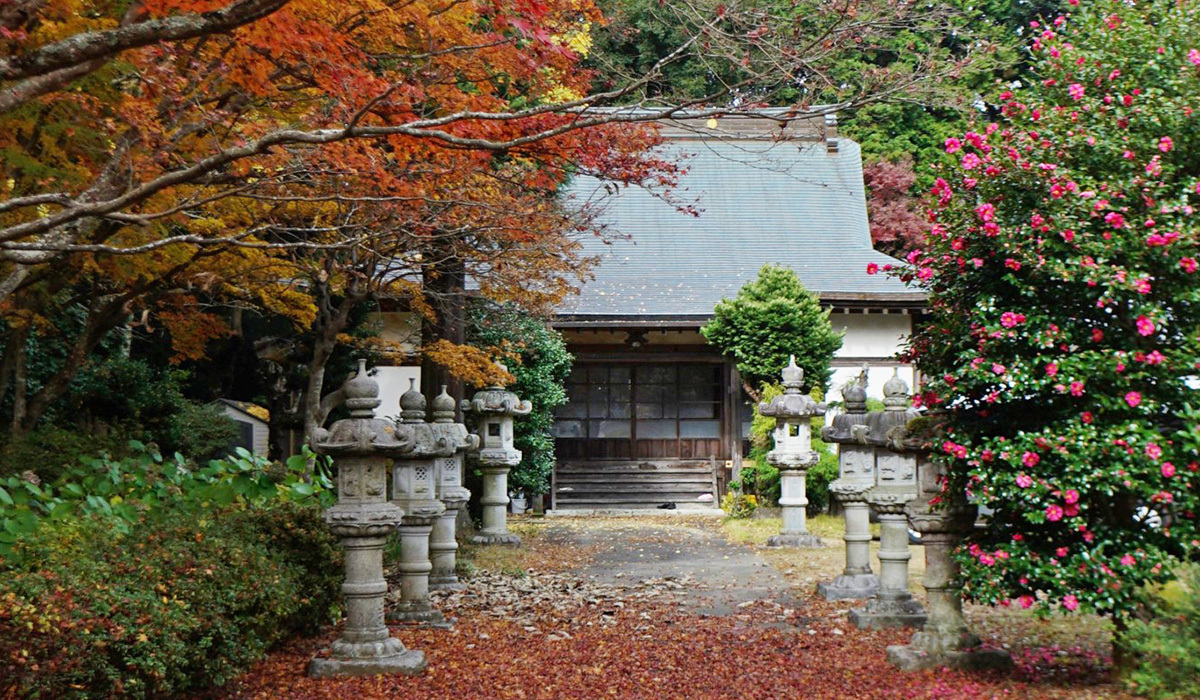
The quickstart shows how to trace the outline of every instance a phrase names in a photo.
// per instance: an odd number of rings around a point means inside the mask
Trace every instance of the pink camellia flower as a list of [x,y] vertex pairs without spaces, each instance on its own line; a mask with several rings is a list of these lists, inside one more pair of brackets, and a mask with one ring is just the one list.
[[1078,491],[1073,489],[1068,489],[1064,494],[1064,502],[1072,505],[1078,503],[1080,497]]
[[980,563],[986,566],[991,566],[995,564],[995,559],[991,554],[983,553],[979,558]]
[[1149,294],[1151,291],[1151,283],[1149,278],[1141,278],[1135,282],[1135,288],[1138,293],[1143,294]]
[[1085,424],[1091,424],[1094,419],[1093,413],[1086,411],[1081,414],[1081,421]]
[[967,153],[962,159],[961,164],[962,170],[972,170],[982,164],[982,160],[976,155],[972,153]]
[[1003,364],[993,363],[991,368],[993,373],[999,376],[1004,375],[1006,371],[1006,368]]
[[1155,323],[1145,315],[1141,315],[1137,318],[1136,323],[1138,333],[1143,336],[1149,336],[1155,332]]
[[1187,55],[1187,59],[1194,65],[1200,67],[1200,50],[1194,49],[1194,48],[1189,51]]
[[1071,98],[1075,100],[1081,100],[1085,93],[1085,87],[1077,82],[1068,86],[1068,93]]
[[879,271],[879,267],[877,263],[871,262],[873,263],[868,263],[866,267],[866,271],[868,275],[874,275]]
[[1165,356],[1155,349],[1145,356],[1145,363],[1152,365],[1158,365],[1165,361]]
[[945,139],[945,149],[946,153],[954,153],[961,149],[962,143],[959,139],[952,137]]
[[1031,607],[1034,603],[1034,597],[1027,595],[1023,595],[1018,598],[1018,602],[1022,608],[1027,609]]
[[1124,398],[1127,404],[1131,407],[1136,407],[1142,402],[1142,397],[1140,393],[1136,391],[1131,391],[1126,394]]
[[1127,566],[1135,565],[1136,560],[1133,556],[1129,554],[1125,554],[1120,560],[1120,564]]
[[1062,507],[1055,505],[1051,505],[1046,508],[1045,512],[1046,518],[1050,521],[1055,522],[1061,520],[1064,514]]
[[1084,391],[1084,387],[1083,382],[1075,381],[1070,383],[1070,391],[1071,395],[1077,397],[1082,396]]
[[1080,508],[1078,504],[1069,504],[1064,509],[1064,513],[1066,517],[1074,517],[1080,514]]
[[1105,215],[1105,221],[1114,228],[1123,228],[1125,225],[1125,218],[1120,212],[1110,212]]
[[1068,554],[1068,549],[1065,547],[1059,547],[1055,553],[1057,557],[1061,558],[1065,558]]
[[1016,484],[1021,488],[1026,488],[1030,487],[1033,483],[1032,478],[1027,475],[1022,473],[1016,477]]
[[1063,606],[1070,611],[1075,611],[1079,606],[1078,598],[1074,595],[1068,594],[1063,599]]
[[1200,263],[1193,257],[1185,257],[1180,260],[1180,266],[1185,272],[1192,273],[1196,271],[1200,267]]
[[1047,375],[1052,377],[1057,375],[1059,369],[1057,363],[1053,362],[1049,362],[1045,367],[1045,371]]
[[1100,342],[1104,339],[1104,334],[1102,330],[1098,328],[1091,330],[1091,338],[1093,342]]
[[1161,468],[1161,472],[1163,476],[1168,478],[1173,477],[1176,473],[1176,467],[1170,462],[1164,462]]
[[1145,449],[1145,454],[1155,461],[1160,458],[1163,452],[1160,446],[1155,443],[1148,443]]
[[1173,140],[1168,136],[1164,136],[1160,138],[1158,145],[1159,150],[1165,153],[1170,152],[1173,148]]
[[1036,466],[1040,461],[1040,456],[1033,452],[1027,451],[1023,453],[1021,460],[1022,464],[1028,467]]
[[1001,317],[1001,325],[1007,328],[1012,328],[1022,323],[1026,320],[1026,316],[1023,314],[1011,312],[1004,312]]

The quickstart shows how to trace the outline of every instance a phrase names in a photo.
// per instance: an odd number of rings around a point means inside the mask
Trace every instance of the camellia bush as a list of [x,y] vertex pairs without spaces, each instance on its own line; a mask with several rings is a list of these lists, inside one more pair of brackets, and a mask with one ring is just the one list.
[[1070,14],[1033,28],[1033,68],[1040,82],[1002,95],[1003,118],[945,142],[958,166],[938,179],[933,191],[926,249],[911,254],[900,276],[924,285],[930,295],[931,319],[913,338],[911,353],[929,379],[919,400],[948,414],[947,433],[938,444],[955,480],[995,511],[988,530],[977,533],[961,553],[968,596],[987,603],[1015,601],[1020,607],[1111,614],[1122,632],[1144,584],[1166,580],[1175,561],[1196,557],[1200,435],[1196,433],[1200,360],[1200,140],[1200,5],[1196,1],[1072,3]]

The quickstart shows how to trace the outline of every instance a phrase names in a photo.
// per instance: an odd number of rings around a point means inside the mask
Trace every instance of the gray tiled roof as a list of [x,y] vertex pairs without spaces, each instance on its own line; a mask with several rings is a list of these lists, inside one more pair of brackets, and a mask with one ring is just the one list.
[[[607,198],[601,218],[613,231],[629,236],[609,244],[594,238],[584,241],[584,255],[603,256],[594,278],[565,302],[559,314],[572,317],[678,316],[709,315],[722,297],[731,297],[768,262],[794,268],[807,288],[827,299],[911,300],[915,291],[887,276],[866,274],[867,263],[887,264],[898,261],[871,249],[859,145],[845,138],[839,139],[837,152],[829,152],[824,141],[676,140],[663,145],[664,153],[691,155],[683,162],[687,170],[669,202],[633,186]],[[572,183],[566,195],[576,204],[596,200],[604,190],[596,179],[581,176]],[[678,211],[680,203],[695,206],[698,216]]]

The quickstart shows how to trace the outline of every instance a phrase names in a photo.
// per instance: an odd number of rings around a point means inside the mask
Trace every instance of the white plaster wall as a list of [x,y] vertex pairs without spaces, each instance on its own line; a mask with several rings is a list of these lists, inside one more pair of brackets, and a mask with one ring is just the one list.
[[269,454],[269,427],[266,423],[258,422],[253,422],[253,454],[265,457]]
[[420,390],[420,366],[378,366],[374,376],[380,387],[380,406],[375,409],[375,418],[397,418],[400,412],[399,404],[400,396],[410,388],[410,379],[416,379],[416,389]]
[[[914,386],[914,370],[912,366],[891,363],[887,365],[873,365],[868,372],[868,397],[878,399],[883,399],[882,388],[885,382],[892,377],[894,371],[898,371],[899,376],[905,381],[911,393]],[[833,373],[827,398],[828,401],[842,401],[841,387],[859,375],[861,371],[860,365],[852,367],[835,367]]]
[[837,331],[844,331],[843,347],[835,354],[836,358],[857,358],[862,357],[877,358],[892,357],[903,347],[912,329],[912,316],[907,314],[874,312],[866,314],[834,313],[830,314],[831,326]]

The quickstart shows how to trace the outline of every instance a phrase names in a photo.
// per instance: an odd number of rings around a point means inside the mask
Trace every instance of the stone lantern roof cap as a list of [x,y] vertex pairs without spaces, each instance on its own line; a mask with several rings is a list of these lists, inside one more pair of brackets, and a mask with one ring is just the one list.
[[[502,384],[495,384],[476,392],[470,400],[463,400],[459,406],[464,413],[479,415],[489,414],[494,415],[522,416],[529,414],[532,410],[532,404],[527,400],[522,400],[514,392],[507,390]],[[503,364],[497,363],[501,369],[507,371]]]
[[784,394],[774,397],[768,402],[762,402],[759,406],[759,413],[764,416],[774,417],[778,420],[797,419],[823,415],[826,409],[825,404],[817,402],[809,396],[801,392],[803,377],[803,370],[796,365],[794,355],[789,359],[789,365],[782,370],[781,375],[783,380]]

